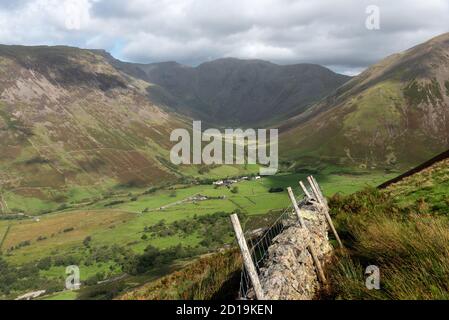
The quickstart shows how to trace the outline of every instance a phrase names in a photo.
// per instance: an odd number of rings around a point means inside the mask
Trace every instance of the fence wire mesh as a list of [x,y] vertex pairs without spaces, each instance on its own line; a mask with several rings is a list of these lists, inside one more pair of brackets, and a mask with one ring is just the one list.
[[[264,265],[265,260],[267,257],[269,248],[273,243],[273,239],[284,231],[287,226],[287,220],[295,217],[292,203],[289,207],[285,208],[279,216],[268,228],[264,230],[261,236],[256,236],[246,233],[245,234],[245,238],[253,261],[257,272],[259,274]],[[254,299],[254,293],[252,289],[252,284],[245,266],[243,264],[241,275],[239,297],[244,300]],[[297,200],[298,202],[302,201],[302,198]]]

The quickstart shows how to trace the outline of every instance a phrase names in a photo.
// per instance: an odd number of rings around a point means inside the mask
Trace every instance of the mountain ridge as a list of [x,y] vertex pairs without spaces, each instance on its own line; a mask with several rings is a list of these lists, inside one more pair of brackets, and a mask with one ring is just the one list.
[[281,125],[281,143],[284,147],[284,156],[292,162],[305,164],[315,162],[329,163],[367,168],[407,168],[415,166],[449,147],[449,32],[398,54],[392,55],[372,66],[342,86],[333,94],[325,98],[305,112],[297,115]]
[[44,47],[0,46],[0,137],[3,141],[0,145],[0,192],[7,192],[14,202],[32,196],[44,202],[56,199],[62,203],[69,193],[82,187],[103,189],[106,185],[109,189],[119,185],[148,185],[177,179],[178,175],[161,160],[167,158],[171,147],[169,139],[171,131],[176,128],[185,128],[189,126],[185,119],[167,111],[150,101],[146,94],[147,83],[118,71],[101,56],[87,50],[65,47]]
[[284,120],[298,112],[303,111],[350,79],[349,76],[337,74],[326,68],[315,64],[306,64],[280,65],[267,61],[256,59],[249,60],[234,58],[223,58],[203,63],[195,67],[187,66],[174,62],[164,62],[148,64],[139,64],[122,62],[108,55],[111,63],[124,72],[156,85],[149,89],[149,95],[154,97],[171,109],[182,114],[220,126],[229,125],[245,126],[266,125]]

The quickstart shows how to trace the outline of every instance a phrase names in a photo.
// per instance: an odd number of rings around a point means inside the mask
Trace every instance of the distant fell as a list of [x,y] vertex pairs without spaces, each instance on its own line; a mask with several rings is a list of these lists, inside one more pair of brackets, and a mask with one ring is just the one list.
[[324,163],[367,168],[411,168],[449,148],[449,32],[412,48],[404,52],[390,56],[371,67],[339,88],[335,93],[327,97],[305,112],[300,113],[282,124],[281,148],[284,158],[300,166],[307,163]]
[[338,74],[322,66],[311,64],[279,65],[261,60],[243,60],[232,58],[224,58],[201,64],[196,67],[191,67],[172,62],[145,64],[124,63],[114,59],[112,63],[121,70],[131,75],[145,80],[156,85],[148,89],[149,96],[179,113],[220,126],[232,125],[237,126],[249,126],[270,124],[284,120],[298,113],[302,112],[325,96],[330,94],[351,78],[347,76]]

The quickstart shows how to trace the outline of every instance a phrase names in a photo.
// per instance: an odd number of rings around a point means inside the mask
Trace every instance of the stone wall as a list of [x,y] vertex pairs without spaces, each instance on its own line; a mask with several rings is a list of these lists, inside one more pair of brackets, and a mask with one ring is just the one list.
[[273,240],[273,244],[269,247],[268,256],[260,273],[260,279],[266,299],[271,300],[309,300],[314,299],[319,291],[321,285],[318,279],[317,272],[311,254],[307,248],[308,244],[312,244],[316,251],[322,266],[324,266],[330,257],[332,248],[329,242],[328,233],[328,225],[324,215],[317,206],[304,202],[300,204],[301,212],[307,228],[302,228],[296,218],[294,213],[292,213],[292,218],[284,222],[287,228]]

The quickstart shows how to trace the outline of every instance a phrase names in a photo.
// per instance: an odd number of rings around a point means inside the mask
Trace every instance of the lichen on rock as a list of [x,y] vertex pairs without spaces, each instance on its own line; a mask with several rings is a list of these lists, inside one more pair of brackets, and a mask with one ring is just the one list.
[[323,213],[318,206],[307,205],[303,203],[301,206],[301,213],[305,221],[306,228],[301,227],[296,219],[289,219],[285,230],[275,238],[268,250],[268,256],[265,261],[260,273],[260,278],[262,286],[266,299],[271,300],[311,300],[316,296],[320,289],[320,284],[312,257],[307,247],[309,244],[313,246],[322,265],[324,265],[328,259],[332,250],[328,236],[328,226]]

